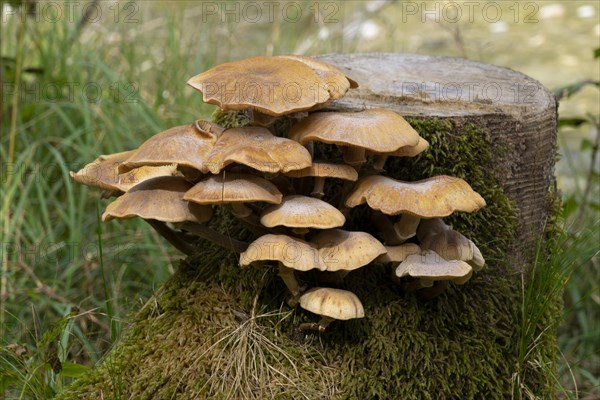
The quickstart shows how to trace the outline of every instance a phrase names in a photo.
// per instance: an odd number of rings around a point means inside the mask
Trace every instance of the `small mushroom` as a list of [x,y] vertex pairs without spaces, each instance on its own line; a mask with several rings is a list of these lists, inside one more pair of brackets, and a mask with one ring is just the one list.
[[394,242],[389,244],[399,244],[415,235],[421,218],[432,218],[445,217],[456,211],[473,212],[485,206],[485,200],[477,193],[463,179],[442,175],[415,182],[405,182],[378,175],[372,175],[360,179],[345,201],[346,206],[352,208],[358,205],[366,203],[373,209],[388,215],[402,215],[399,221],[393,225],[396,235]]
[[228,173],[210,176],[196,184],[184,194],[183,199],[192,202],[200,204],[231,204],[233,215],[254,225],[260,225],[256,216],[252,217],[254,215],[251,209],[244,203],[263,202],[274,204],[279,204],[282,200],[282,196],[277,187],[267,180],[258,176],[244,173]]
[[260,127],[243,127],[228,129],[222,134],[207,155],[205,165],[211,173],[217,174],[224,168],[233,163],[243,164],[261,172],[273,173],[286,172],[310,167],[312,160],[310,153],[302,146],[296,142],[288,139],[274,136],[267,129]]
[[108,221],[114,219],[127,219],[136,217],[174,223],[188,221],[199,223],[207,222],[212,216],[212,207],[187,202],[183,199],[184,193],[193,186],[182,177],[159,177],[147,180],[137,185],[108,205],[102,216],[102,221]]
[[324,196],[324,187],[326,178],[336,178],[348,181],[356,181],[358,178],[358,174],[355,169],[348,165],[340,164],[335,164],[323,162],[313,162],[310,167],[299,170],[291,171],[285,175],[296,178],[307,177],[314,177],[314,186],[311,193],[311,196],[320,199]]
[[330,323],[334,320],[346,320],[364,317],[364,309],[362,304],[358,298],[354,293],[344,290],[331,288],[314,288],[305,292],[300,298],[300,305],[303,309],[322,316],[322,319],[317,323],[304,323],[299,326],[299,330],[316,330],[323,332]]
[[436,218],[434,219],[422,220],[417,230],[417,236],[423,250],[432,250],[447,260],[459,260],[467,262],[473,269],[476,272],[483,268],[485,261],[480,251],[474,243],[463,235],[444,223],[442,219]]
[[381,153],[393,152],[404,146],[414,146],[418,144],[419,135],[402,117],[392,110],[384,109],[370,109],[365,111],[355,112],[315,112],[292,127],[289,134],[290,139],[296,140],[303,145],[311,141],[315,141],[342,146],[344,154],[344,161],[356,168],[360,167],[366,160],[365,155],[366,150]]
[[266,207],[261,214],[260,221],[263,225],[270,228],[278,226],[283,226],[292,228],[294,233],[301,235],[307,233],[309,228],[322,229],[328,229],[342,226],[345,222],[345,218],[343,214],[327,202],[311,197],[299,195],[291,195],[283,198],[281,204]]
[[426,287],[432,287],[435,281],[451,281],[457,284],[465,284],[470,278],[473,271],[470,265],[463,261],[457,260],[446,260],[433,251],[428,250],[421,253],[408,256],[396,269],[396,276],[400,278],[407,275],[418,279],[414,282],[404,287],[410,290],[414,290]]

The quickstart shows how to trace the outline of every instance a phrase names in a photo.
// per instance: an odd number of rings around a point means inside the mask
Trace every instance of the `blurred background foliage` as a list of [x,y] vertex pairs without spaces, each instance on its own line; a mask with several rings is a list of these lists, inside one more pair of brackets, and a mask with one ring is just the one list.
[[[591,246],[597,249],[599,217],[599,73],[600,7],[597,1],[478,2],[336,1],[219,2],[213,1],[92,1],[70,2],[2,0],[1,4],[0,85],[2,276],[0,318],[0,392],[8,398],[50,398],[67,383],[101,358],[127,324],[129,313],[145,301],[173,271],[180,255],[140,221],[104,224],[98,231],[98,214],[106,205],[98,193],[71,182],[67,171],[77,170],[100,155],[134,148],[155,132],[211,115],[213,107],[201,103],[201,96],[185,84],[188,78],[216,64],[254,55],[372,52],[405,52],[462,57],[512,68],[537,79],[560,97],[558,184],[564,200],[563,219],[568,235],[587,230]],[[565,317],[558,336],[562,352],[560,379],[574,399],[600,393],[599,259],[574,256],[576,268],[565,290]]]

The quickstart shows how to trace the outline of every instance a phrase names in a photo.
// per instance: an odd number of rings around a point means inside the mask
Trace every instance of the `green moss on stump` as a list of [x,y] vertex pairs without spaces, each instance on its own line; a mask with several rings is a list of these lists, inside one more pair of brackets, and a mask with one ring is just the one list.
[[[317,321],[318,317],[299,308],[292,311],[284,304],[286,289],[273,269],[239,269],[235,256],[208,245],[201,246],[198,254],[187,261],[156,297],[143,308],[122,340],[96,369],[70,387],[59,399],[97,399],[102,398],[169,399],[227,398],[228,392],[218,391],[224,387],[237,389],[229,398],[326,399],[503,399],[511,397],[515,369],[519,315],[520,281],[509,273],[506,252],[515,236],[516,226],[514,208],[491,172],[494,158],[488,134],[469,122],[459,123],[446,120],[412,119],[411,123],[431,145],[428,152],[416,158],[387,161],[388,175],[407,180],[415,180],[438,174],[447,174],[464,178],[486,199],[487,207],[474,215],[458,214],[449,219],[454,227],[476,242],[488,261],[486,267],[464,286],[454,286],[432,301],[423,301],[414,294],[403,293],[392,281],[390,266],[373,264],[348,274],[343,287],[356,293],[365,307],[365,319],[331,323],[324,334],[309,335],[302,341],[293,329],[301,322]],[[246,372],[233,372],[227,364],[245,354],[238,346],[221,339],[247,323],[253,312],[271,314],[254,320],[253,329],[282,351],[251,341],[244,350],[253,358],[261,349],[272,369],[268,384]],[[233,236],[243,233],[222,214],[221,222]],[[554,362],[554,343],[548,343],[543,362]],[[543,394],[548,391],[542,386],[533,390]],[[310,273],[300,277],[312,284]],[[546,378],[540,375],[534,382],[547,382]],[[238,376],[245,377],[245,382],[235,384]],[[257,370],[266,368],[264,363]]]

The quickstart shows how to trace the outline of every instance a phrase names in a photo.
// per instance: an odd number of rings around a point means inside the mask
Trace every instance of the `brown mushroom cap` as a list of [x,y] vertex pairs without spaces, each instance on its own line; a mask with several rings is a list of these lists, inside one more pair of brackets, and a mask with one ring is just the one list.
[[234,163],[243,164],[260,171],[274,173],[290,171],[309,167],[312,162],[311,156],[307,149],[292,140],[275,136],[266,129],[261,127],[245,127],[229,129],[222,134],[206,157],[205,165],[213,174],[217,174],[228,165]]
[[332,65],[308,56],[296,55],[286,55],[278,57],[295,60],[305,64],[315,71],[320,78],[326,83],[326,86],[330,95],[330,100],[335,100],[340,98],[351,88],[357,88],[358,84],[353,80],[345,75],[342,71]]
[[401,277],[409,275],[413,277],[432,281],[445,280],[450,280],[459,284],[465,283],[469,279],[472,274],[472,268],[466,262],[458,260],[446,260],[436,253],[430,250],[422,253],[408,256],[396,269],[396,276]]
[[484,266],[485,261],[480,251],[474,243],[459,232],[454,230],[440,219],[422,220],[416,232],[423,250],[432,250],[447,260],[457,260],[466,261],[472,267],[474,271],[478,271]]
[[326,267],[324,270],[332,272],[342,270],[349,271],[357,269],[368,264],[386,252],[386,248],[376,239],[366,232],[351,232],[338,229],[332,229],[318,233],[311,241],[319,250],[320,260]]
[[211,176],[199,182],[186,192],[183,198],[185,200],[200,204],[213,204],[234,203],[257,202],[265,202],[275,204],[281,203],[282,195],[274,184],[263,178],[254,175],[242,173],[227,173],[223,175],[217,175]]
[[281,204],[270,206],[264,209],[261,215],[260,222],[265,226],[271,228],[277,226],[284,226],[292,228],[305,228],[328,229],[342,226],[345,222],[345,217],[340,211],[328,203],[324,201],[311,197],[299,195],[291,195],[283,198]]
[[119,167],[119,171],[123,172],[143,166],[152,166],[173,164],[194,169],[206,173],[207,169],[204,164],[207,155],[215,143],[223,128],[207,121],[198,121],[192,124],[174,127],[153,136],[147,140],[127,159]]
[[240,266],[246,266],[258,261],[277,261],[289,268],[300,271],[307,271],[315,268],[322,269],[319,259],[318,249],[313,245],[303,240],[284,235],[267,234],[260,237],[250,244],[246,250],[240,254]]
[[306,271],[314,269],[333,272],[343,270],[348,271],[357,269],[368,264],[385,251],[383,245],[366,232],[350,232],[334,229],[319,234],[310,242],[285,235],[266,234],[260,237],[250,244],[247,250],[240,255],[240,265],[245,266],[257,261],[277,261],[289,268],[299,271]]
[[193,186],[182,177],[159,177],[147,180],[137,185],[108,205],[102,217],[103,222],[113,219],[125,219],[137,217],[157,220],[165,222],[181,222],[188,221],[200,223],[208,221],[212,215],[211,207],[188,202],[183,200],[183,194]]
[[355,112],[314,112],[290,129],[289,138],[304,144],[314,141],[345,146],[353,146],[380,153],[393,152],[404,146],[414,146],[418,144],[419,135],[403,118],[392,110],[384,109],[370,109],[365,111]]
[[[393,152],[387,153],[382,153],[389,156],[400,157],[415,157],[429,148],[429,144],[426,140],[419,136],[419,140],[417,144],[413,146],[404,146]],[[376,154],[378,153],[369,152],[372,154]]]
[[421,248],[416,244],[412,243],[406,243],[401,245],[393,246],[385,246],[386,253],[381,255],[374,260],[377,262],[401,262],[405,260],[408,256],[422,253],[421,252]]
[[210,104],[215,104],[224,110],[239,110],[251,108],[272,116],[280,116],[288,113],[307,110],[318,104],[326,102],[331,98],[325,83],[314,70],[304,63],[289,58],[259,56],[218,65],[188,80],[189,85],[202,92],[204,101]]
[[77,182],[89,186],[111,191],[116,190],[120,190],[118,186],[118,166],[131,155],[135,151],[127,151],[106,155],[102,155],[92,162],[86,165],[76,173],[70,171],[70,176]]
[[456,211],[473,212],[485,206],[485,200],[477,193],[463,179],[442,175],[415,182],[408,182],[398,181],[391,178],[377,175],[371,175],[359,180],[345,202],[346,206],[351,208],[366,203],[373,209],[389,215],[407,214],[425,218],[445,217]]
[[336,164],[324,162],[313,162],[310,167],[298,170],[288,172],[286,175],[294,178],[309,177],[313,177],[336,178],[351,181],[356,181],[358,178],[358,174],[356,170],[350,166],[345,164]]
[[354,293],[345,290],[330,288],[314,288],[305,292],[300,298],[300,306],[304,309],[319,315],[340,320],[345,320],[364,317],[364,309],[362,304],[358,298]]

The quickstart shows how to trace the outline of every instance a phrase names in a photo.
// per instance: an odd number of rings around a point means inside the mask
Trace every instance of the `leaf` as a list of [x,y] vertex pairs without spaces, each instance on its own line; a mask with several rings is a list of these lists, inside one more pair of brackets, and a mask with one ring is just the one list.
[[68,377],[76,378],[81,376],[87,372],[90,368],[84,365],[65,361],[62,364],[62,369],[60,373],[61,376]]
[[600,46],[598,49],[597,47],[594,51],[594,58],[600,58]]
[[594,148],[594,143],[590,140],[586,138],[585,138],[581,140],[580,146],[580,150],[583,151],[590,150]]
[[587,119],[579,117],[575,117],[571,118],[560,118],[558,121],[558,128],[570,126],[571,127],[577,127],[585,123],[589,122]]
[[560,100],[564,98],[568,98],[572,96],[588,85],[593,85],[598,86],[599,82],[593,80],[587,79],[575,83],[557,88],[553,90],[553,94],[554,93],[558,100]]
[[570,196],[563,202],[562,209],[562,214],[563,218],[566,218],[570,216],[578,207],[578,203],[575,199],[574,196]]

